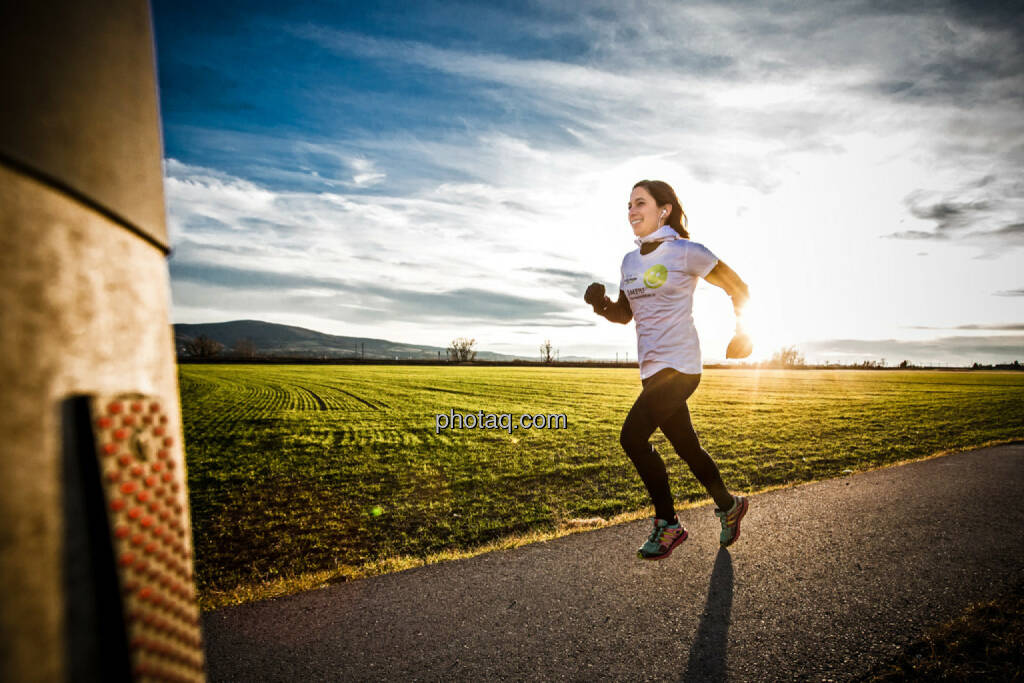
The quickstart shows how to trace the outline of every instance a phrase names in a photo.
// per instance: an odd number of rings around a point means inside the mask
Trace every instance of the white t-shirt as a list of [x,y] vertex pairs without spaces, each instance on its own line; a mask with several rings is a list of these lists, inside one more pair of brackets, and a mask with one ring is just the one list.
[[693,293],[700,277],[705,277],[718,263],[718,258],[703,245],[680,237],[671,226],[665,226],[641,239],[637,243],[663,241],[655,250],[644,255],[637,249],[626,254],[622,262],[620,288],[628,298],[636,325],[638,354],[641,376],[643,380],[664,368],[673,368],[684,374],[701,374],[702,360],[699,340],[692,316]]

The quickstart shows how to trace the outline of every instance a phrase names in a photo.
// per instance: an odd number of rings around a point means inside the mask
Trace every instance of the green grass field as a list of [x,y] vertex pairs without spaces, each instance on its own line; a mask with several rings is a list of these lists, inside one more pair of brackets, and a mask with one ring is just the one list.
[[[489,544],[514,543],[567,531],[577,518],[625,518],[647,514],[647,491],[618,444],[619,427],[640,388],[637,369],[518,368],[500,367],[182,365],[179,374],[200,599],[206,609],[477,551]],[[731,489],[749,492],[857,471],[950,450],[1024,437],[1024,373],[885,371],[708,370],[689,404],[697,431]],[[563,430],[460,430],[435,433],[435,413],[565,413],[569,426]],[[665,456],[676,501],[701,501],[705,493],[659,432],[652,439]]]

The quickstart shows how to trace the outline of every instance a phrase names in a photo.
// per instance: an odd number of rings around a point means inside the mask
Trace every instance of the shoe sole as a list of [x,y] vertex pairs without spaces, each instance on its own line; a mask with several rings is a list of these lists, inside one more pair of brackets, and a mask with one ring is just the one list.
[[666,552],[662,554],[654,556],[645,556],[638,554],[638,558],[647,561],[656,561],[669,557],[675,548],[688,538],[688,531],[684,530],[683,534],[680,536],[671,544]]
[[728,547],[735,543],[740,538],[740,524],[748,509],[748,500],[745,496],[742,500],[740,511],[736,521],[735,532],[731,540],[727,543],[721,543],[722,548]]

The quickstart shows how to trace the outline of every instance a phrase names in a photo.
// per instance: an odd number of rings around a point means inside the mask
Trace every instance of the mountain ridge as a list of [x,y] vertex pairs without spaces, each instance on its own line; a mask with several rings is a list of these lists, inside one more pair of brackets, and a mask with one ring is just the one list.
[[[229,353],[244,340],[251,340],[256,357],[277,356],[319,358],[355,358],[401,360],[434,360],[447,358],[446,347],[411,344],[376,338],[333,335],[302,327],[256,320],[237,320],[211,323],[176,323],[172,325],[176,350],[179,356],[188,356],[185,345],[202,335],[223,345],[225,353]],[[477,351],[476,360],[506,360],[527,359],[527,357],[503,354],[487,351]]]

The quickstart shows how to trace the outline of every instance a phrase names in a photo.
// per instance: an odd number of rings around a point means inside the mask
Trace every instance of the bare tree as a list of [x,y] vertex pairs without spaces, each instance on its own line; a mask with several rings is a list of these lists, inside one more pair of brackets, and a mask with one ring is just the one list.
[[199,336],[186,343],[184,347],[186,354],[192,357],[201,358],[205,358],[215,356],[223,350],[224,345],[203,335]]
[[797,350],[795,346],[787,346],[773,353],[770,364],[775,366],[788,367],[803,366],[805,363],[804,355]]
[[556,352],[550,340],[546,339],[540,347],[540,351],[543,362],[550,364],[554,359]]
[[243,338],[235,341],[233,345],[233,350],[235,354],[241,358],[251,359],[255,357],[257,348],[252,339],[248,338]]
[[475,359],[476,351],[472,349],[475,344],[475,339],[462,338],[453,339],[447,350],[449,360],[461,362],[472,361]]

